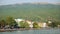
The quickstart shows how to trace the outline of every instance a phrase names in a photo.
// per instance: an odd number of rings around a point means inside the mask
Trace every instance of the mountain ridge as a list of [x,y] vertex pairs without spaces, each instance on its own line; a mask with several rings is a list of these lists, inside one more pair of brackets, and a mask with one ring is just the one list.
[[7,16],[11,16],[15,18],[22,18],[27,19],[34,20],[37,21],[35,20],[39,21],[38,20],[40,21],[40,17],[43,21],[44,20],[49,16],[53,17],[55,20],[60,20],[59,16],[60,18],[59,13],[60,15],[60,5],[47,4],[31,4],[27,3],[29,4],[21,4],[23,5],[18,4],[10,5],[6,5],[0,6],[0,18],[2,15],[2,19],[3,18]]

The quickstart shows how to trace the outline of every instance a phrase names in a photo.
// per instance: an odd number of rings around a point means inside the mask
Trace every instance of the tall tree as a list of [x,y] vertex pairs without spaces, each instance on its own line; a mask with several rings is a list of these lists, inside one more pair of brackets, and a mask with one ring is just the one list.
[[0,26],[4,27],[6,24],[5,20],[1,20],[0,22]]
[[8,16],[6,19],[7,24],[10,25],[15,25],[16,23],[13,17]]

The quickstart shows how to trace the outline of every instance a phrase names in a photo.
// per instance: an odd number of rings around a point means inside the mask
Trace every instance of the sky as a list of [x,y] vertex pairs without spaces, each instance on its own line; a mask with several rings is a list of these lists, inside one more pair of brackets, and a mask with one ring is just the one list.
[[58,3],[56,2],[60,3],[60,0],[0,0],[0,5],[6,5],[11,4],[22,3],[27,3],[38,2],[42,2],[53,3]]

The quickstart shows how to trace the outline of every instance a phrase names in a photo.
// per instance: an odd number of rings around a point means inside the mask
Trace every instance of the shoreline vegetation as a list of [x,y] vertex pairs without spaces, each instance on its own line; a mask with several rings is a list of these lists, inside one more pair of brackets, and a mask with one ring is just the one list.
[[[17,24],[18,22],[15,21],[14,18],[13,18],[9,16],[9,17],[6,18],[6,20],[0,20],[0,32],[13,31],[22,30],[20,31],[29,30],[34,30],[45,29],[58,28],[60,28],[60,22],[56,22],[52,20],[48,20],[47,23],[46,21],[44,25],[38,23],[42,23],[40,22],[33,22],[32,24],[32,21],[26,21],[26,20],[19,22],[19,24]],[[19,25],[21,26],[18,26]],[[46,25],[46,26],[45,27],[45,25]],[[58,25],[59,25],[59,26],[58,27]],[[44,26],[44,27],[43,28],[43,26]]]

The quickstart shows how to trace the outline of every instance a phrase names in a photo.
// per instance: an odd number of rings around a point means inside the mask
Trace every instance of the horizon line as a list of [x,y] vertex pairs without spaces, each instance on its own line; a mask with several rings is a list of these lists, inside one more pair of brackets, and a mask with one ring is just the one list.
[[[51,4],[60,5],[60,2],[52,2],[54,3],[50,2],[51,3],[47,2],[22,2],[24,3],[20,2],[22,3],[13,3],[16,4],[22,4],[26,3],[35,4]],[[0,4],[1,5],[12,5],[10,4]]]

